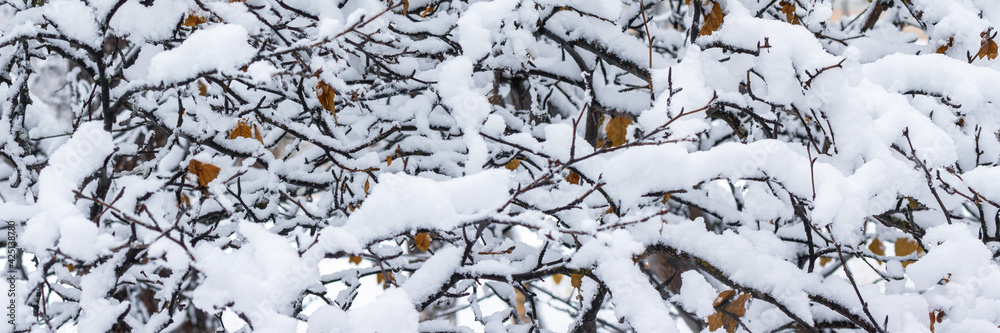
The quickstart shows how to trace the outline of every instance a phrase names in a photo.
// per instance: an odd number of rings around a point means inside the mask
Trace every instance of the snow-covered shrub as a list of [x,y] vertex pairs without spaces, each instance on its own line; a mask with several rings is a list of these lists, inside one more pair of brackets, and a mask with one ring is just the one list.
[[1000,5],[990,1],[928,0],[874,0],[854,16],[840,17],[830,0],[388,0],[11,0],[0,3],[0,178],[0,220],[9,232],[6,276],[16,289],[2,300],[12,316],[0,326],[13,331],[205,332],[219,329],[268,332],[601,332],[750,331],[987,332],[1000,326],[1000,167],[1000,73],[996,58]]

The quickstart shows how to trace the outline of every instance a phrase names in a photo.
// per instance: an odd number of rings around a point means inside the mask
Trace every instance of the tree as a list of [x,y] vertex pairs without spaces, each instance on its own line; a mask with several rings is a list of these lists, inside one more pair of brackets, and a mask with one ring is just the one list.
[[[392,1],[362,0],[106,1],[4,1],[5,22],[0,39],[0,174],[8,181],[0,193],[0,214],[11,236],[4,244],[24,252],[8,255],[17,314],[7,327],[20,332],[74,327],[80,331],[197,332],[219,329],[285,332],[328,332],[605,331],[672,332],[682,328],[736,331],[989,331],[997,328],[1000,239],[1000,120],[995,23],[1000,4],[945,0],[874,0],[858,15],[833,20],[831,1],[681,0]],[[386,289],[367,304],[353,305],[360,292],[374,285]]]

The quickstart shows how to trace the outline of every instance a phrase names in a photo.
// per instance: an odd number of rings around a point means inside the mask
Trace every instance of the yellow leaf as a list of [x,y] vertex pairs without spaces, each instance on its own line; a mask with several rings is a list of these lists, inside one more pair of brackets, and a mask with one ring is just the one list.
[[202,96],[207,96],[207,89],[208,89],[207,85],[200,80],[197,81],[197,86],[199,91],[199,95]]
[[392,156],[387,156],[386,158],[386,162],[387,166],[391,166],[392,160],[393,160]]
[[429,233],[418,233],[414,238],[415,242],[415,246],[420,250],[426,252],[430,248],[431,242],[431,238]]
[[570,274],[571,280],[571,284],[574,288],[578,289],[581,287],[582,283],[583,274]]
[[919,247],[917,242],[908,238],[898,238],[894,244],[895,254],[897,256],[907,256],[913,253],[918,251]]
[[915,209],[919,207],[919,202],[915,199],[911,197],[906,197],[906,198],[908,201],[908,205],[911,209]]
[[337,119],[335,107],[335,90],[328,84],[324,81],[319,81],[316,86],[316,94],[321,104],[324,109],[331,112],[334,116],[335,122]]
[[194,27],[200,24],[207,22],[207,18],[198,15],[192,14],[188,14],[187,16],[182,23],[183,26],[190,27]]
[[800,24],[798,17],[795,13],[796,8],[794,3],[787,1],[782,1],[778,4],[781,6],[781,12],[786,15],[786,22],[791,24],[796,25]]
[[518,159],[512,159],[512,160],[508,162],[505,166],[505,168],[512,171],[519,167],[520,163],[520,160]]
[[662,201],[661,199],[661,203],[666,204],[671,198],[671,193],[668,193],[664,195]]
[[360,256],[349,256],[349,262],[355,265],[360,265],[360,264],[362,261],[362,257]]
[[724,18],[725,14],[722,12],[721,8],[717,2],[713,2],[712,10],[705,16],[704,23],[698,36],[705,36],[710,35],[714,32],[719,29],[724,22]]
[[180,202],[178,203],[178,207],[185,205],[189,207],[191,205],[189,197],[185,194],[182,193],[180,197]]
[[369,186],[369,181],[367,178],[366,181],[364,185],[364,191],[366,194],[369,192],[370,184]]
[[552,277],[553,282],[557,284],[557,285],[560,284],[563,278],[563,275],[561,274],[553,274]]
[[65,266],[68,270],[69,272],[73,272],[75,269],[75,265],[71,264],[66,264]]
[[627,141],[627,127],[632,124],[632,120],[627,118],[612,118],[606,126],[606,130],[608,138],[611,142],[611,146],[619,146],[623,144]]
[[736,293],[732,290],[729,290],[721,292],[713,304],[718,311],[707,318],[709,325],[709,330],[714,331],[720,328],[725,328],[726,332],[730,333],[734,333],[739,324],[738,319],[745,315],[746,309],[745,303],[750,299],[750,294],[742,294],[734,298],[733,297]]
[[236,126],[230,131],[229,135],[229,139],[233,140],[240,137],[245,138],[253,138],[252,128],[243,120],[240,120]]
[[206,163],[203,163],[197,160],[191,160],[188,170],[192,174],[196,175],[199,186],[203,188],[209,183],[216,178],[221,170],[220,168],[214,165]]
[[580,175],[572,172],[566,177],[567,182],[572,183],[570,184],[578,185],[581,179]]
[[820,266],[824,266],[831,262],[832,260],[832,258],[826,257],[820,257],[819,260]]
[[409,5],[408,0],[402,0],[403,4],[403,13],[407,13]]

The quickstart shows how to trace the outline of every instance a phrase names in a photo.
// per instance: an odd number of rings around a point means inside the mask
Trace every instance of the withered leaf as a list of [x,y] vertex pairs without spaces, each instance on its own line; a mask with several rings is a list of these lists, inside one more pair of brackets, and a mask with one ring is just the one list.
[[906,256],[918,251],[919,247],[917,242],[908,238],[898,238],[894,244],[895,254],[898,256]]
[[182,23],[183,26],[190,27],[194,27],[203,23],[207,22],[207,18],[206,17],[194,14],[188,14]]
[[581,287],[582,283],[583,274],[577,274],[573,273],[575,274],[570,274],[572,287],[578,289]]
[[949,48],[953,46],[954,41],[954,37],[950,37],[947,44],[945,44],[939,47],[936,51],[936,53],[940,54],[944,54]]
[[557,285],[560,284],[563,278],[563,275],[561,274],[553,274],[552,277],[553,282],[557,284]]
[[918,208],[919,206],[919,202],[915,199],[911,197],[906,197],[906,200],[907,198],[909,208],[914,209]]
[[316,94],[321,104],[324,109],[331,112],[334,116],[335,122],[337,119],[335,107],[335,90],[328,84],[324,81],[319,81],[316,86]]
[[387,166],[391,166],[393,160],[392,156],[387,156],[386,158],[386,162]]
[[349,262],[355,265],[360,265],[360,264],[362,261],[362,257],[360,256],[355,256],[351,255],[353,256],[349,256]]
[[573,172],[571,172],[566,178],[567,182],[571,183],[572,184],[577,185],[579,184],[581,179],[580,175]]
[[429,234],[425,232],[423,233],[419,233],[415,235],[414,240],[415,246],[420,250],[426,252],[430,248],[431,242],[431,238]]
[[528,321],[525,305],[526,299],[522,293],[519,290],[515,289],[515,305],[518,316],[523,323]]
[[516,169],[520,166],[520,160],[518,159],[512,159],[512,160],[507,163],[506,162],[505,168],[512,171]]
[[369,178],[368,180],[367,178],[364,184],[364,192],[367,194],[369,191],[370,186],[369,182]]
[[197,81],[197,86],[199,91],[199,95],[202,96],[206,96],[208,95],[207,91],[208,87],[205,83],[200,80]]
[[610,120],[606,126],[606,130],[608,138],[611,142],[611,146],[619,146],[627,142],[627,127],[632,124],[632,120],[627,118],[621,118],[615,117]]
[[429,5],[421,12],[420,16],[423,18],[430,14],[434,12],[435,6],[433,5]]
[[259,126],[256,124],[254,124],[254,138],[260,142],[262,145],[263,143],[263,141],[261,132]]
[[996,58],[998,54],[998,45],[994,40],[990,39],[984,39],[981,43],[981,48],[977,55],[980,60],[985,57],[991,60]]
[[824,266],[831,262],[832,260],[832,258],[826,257],[820,257],[819,260],[820,266]]
[[242,137],[243,138],[253,138],[253,131],[249,125],[244,121],[240,120],[236,126],[230,131],[229,135],[229,139],[232,140]]
[[384,289],[388,289],[389,285],[390,287],[390,282],[395,282],[394,278],[393,273],[392,271],[385,271],[387,272],[375,274],[377,275],[376,276],[377,283],[382,284]]
[[719,29],[724,22],[724,17],[725,15],[717,2],[713,2],[712,8],[709,12],[705,17],[703,26],[701,27],[701,31],[699,32],[699,36],[705,36],[710,35],[714,32]]
[[216,178],[221,170],[220,168],[214,165],[206,163],[203,163],[197,160],[191,160],[188,171],[196,176],[199,187],[204,188],[208,186],[206,185]]
[[727,290],[720,293],[713,304],[718,311],[707,318],[709,325],[709,330],[714,331],[720,328],[725,328],[727,333],[734,333],[738,325],[738,319],[744,316],[746,312],[746,303],[750,298],[750,294],[741,294],[734,299],[735,291],[731,290]]
[[871,243],[868,247],[873,253],[877,255],[884,256],[885,254],[885,249],[884,245],[881,240],[877,237],[876,237]]
[[796,25],[800,24],[798,16],[795,13],[796,8],[794,3],[789,1],[782,1],[778,3],[781,7],[781,12],[785,14],[786,18],[786,22],[791,24]]

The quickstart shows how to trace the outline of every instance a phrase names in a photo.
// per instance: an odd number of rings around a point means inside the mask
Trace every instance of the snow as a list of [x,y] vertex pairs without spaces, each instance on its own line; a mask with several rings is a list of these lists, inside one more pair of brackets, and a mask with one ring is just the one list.
[[49,165],[39,173],[39,195],[36,207],[43,208],[27,222],[20,244],[34,253],[44,253],[58,245],[61,251],[70,256],[86,262],[95,260],[113,241],[111,235],[100,232],[96,224],[86,219],[83,209],[75,204],[73,191],[77,189],[86,177],[103,166],[106,157],[112,153],[113,147],[111,135],[102,129],[102,124],[98,122],[87,122],[80,125],[74,135],[54,152],[49,161]]
[[509,174],[506,170],[489,170],[472,175],[439,182],[424,178],[401,174],[383,174],[379,183],[371,187],[371,193],[361,206],[353,213],[343,227],[330,228],[323,231],[320,240],[330,252],[346,251],[352,253],[361,253],[362,245],[384,237],[418,229],[435,229],[450,230],[465,222],[474,221],[479,217],[494,212],[507,201],[507,186]]
[[[793,326],[856,325],[837,332],[881,326],[888,332],[930,332],[932,319],[937,332],[995,331],[1000,322],[1000,230],[1000,140],[1000,61],[978,56],[980,47],[990,45],[1000,6],[990,1],[925,0],[897,1],[870,27],[865,20],[878,1],[789,1],[799,22],[790,23],[778,2],[717,0],[725,15],[720,29],[692,37],[693,8],[684,1],[651,2],[586,0],[405,1],[344,0],[334,5],[313,0],[188,1],[54,0],[0,7],[0,215],[23,252],[3,271],[15,275],[16,330],[101,332],[125,328],[140,332],[207,330],[289,332],[550,332],[586,324],[583,309],[600,296],[594,331],[687,332],[716,311],[712,302],[724,289],[752,294],[738,331],[768,332]],[[194,160],[218,166],[220,174],[202,188],[187,167]],[[630,119],[624,146],[608,146],[610,118]],[[663,268],[647,256],[666,256],[680,285],[656,286]],[[321,106],[315,88],[321,80],[336,90],[334,111]],[[239,123],[250,124],[263,140],[230,136]],[[905,255],[897,248],[911,239],[920,249]],[[203,16],[205,23],[182,24],[189,15]],[[884,255],[868,248],[877,242],[888,247]],[[565,281],[572,276],[584,276],[578,288]],[[380,284],[376,275],[392,272],[392,280]]]
[[247,43],[248,35],[247,30],[241,26],[229,24],[224,24],[196,31],[181,44],[175,48],[155,55],[150,59],[148,80],[157,83],[169,83],[191,79],[200,74],[211,71],[230,71],[248,63],[256,53],[255,49]]
[[309,318],[309,327],[306,333],[365,333],[388,332],[413,333],[418,332],[418,324],[419,314],[414,308],[407,293],[401,289],[387,289],[375,302],[363,307],[346,312],[334,306],[324,306],[314,312]]

